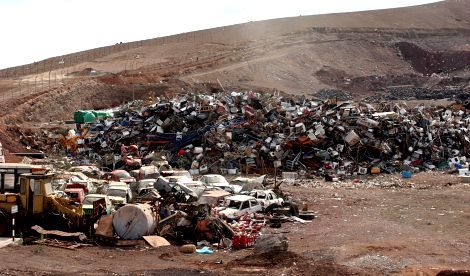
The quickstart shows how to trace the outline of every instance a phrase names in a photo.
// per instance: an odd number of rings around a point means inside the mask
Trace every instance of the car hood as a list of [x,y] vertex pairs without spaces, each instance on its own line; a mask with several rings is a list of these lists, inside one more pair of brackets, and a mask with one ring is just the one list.
[[236,215],[239,210],[232,208],[225,208],[225,209],[219,212],[219,215],[225,216],[229,218],[233,218],[237,216]]

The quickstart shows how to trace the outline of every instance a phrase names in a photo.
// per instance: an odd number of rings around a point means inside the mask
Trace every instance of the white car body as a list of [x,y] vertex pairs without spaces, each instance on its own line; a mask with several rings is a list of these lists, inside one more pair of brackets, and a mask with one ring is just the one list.
[[106,193],[113,202],[117,204],[121,204],[119,203],[126,204],[132,202],[133,198],[133,196],[132,192],[130,188],[127,184],[118,182],[114,182],[116,183],[109,184],[109,185],[106,190]]
[[109,214],[113,211],[113,207],[112,200],[108,197],[110,196],[99,194],[90,194],[86,195],[82,206],[84,210],[89,209],[87,210],[93,209],[93,201],[103,198],[105,199],[106,209],[107,213],[108,211],[111,212],[107,214]]
[[140,194],[141,191],[149,188],[153,188],[155,183],[157,179],[144,179],[137,182],[137,194]]
[[240,217],[245,214],[250,214],[262,211],[262,207],[259,203],[254,197],[245,195],[234,195],[236,196],[227,197],[224,203],[224,207],[220,207],[218,210],[218,214],[223,217],[231,219],[236,219]]
[[208,186],[217,187],[235,194],[239,193],[242,189],[242,186],[229,184],[227,180],[222,175],[214,174],[209,174],[202,176],[200,180],[204,185]]
[[264,189],[263,185],[266,175],[262,175],[262,176],[254,178],[242,177],[238,177],[231,181],[230,184],[233,185],[238,185],[243,187],[242,191],[250,191],[256,189]]
[[279,197],[271,190],[254,190],[250,192],[251,196],[255,197],[258,202],[262,205],[263,209],[267,207],[272,204],[277,204],[282,205],[283,201],[283,199]]
[[59,174],[58,178],[62,177],[61,176],[65,177],[67,183],[75,183],[83,185],[88,191],[88,193],[95,193],[97,189],[97,185],[99,185],[99,180],[94,179],[90,178],[83,173],[81,172],[65,172],[61,174]]

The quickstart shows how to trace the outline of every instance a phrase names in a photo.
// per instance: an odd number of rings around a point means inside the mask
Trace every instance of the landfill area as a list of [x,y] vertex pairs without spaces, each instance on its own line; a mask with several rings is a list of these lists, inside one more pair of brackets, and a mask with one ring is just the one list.
[[[468,225],[468,199],[469,172],[470,124],[469,107],[462,103],[445,106],[408,105],[404,102],[372,103],[288,96],[250,91],[213,93],[183,93],[150,101],[133,101],[109,110],[77,110],[68,122],[69,129],[22,137],[24,144],[50,150],[45,155],[24,158],[22,163],[1,163],[2,210],[19,207],[18,226],[10,227],[11,215],[3,211],[1,232],[5,237],[14,227],[21,237],[15,242],[7,238],[5,244],[21,244],[33,251],[36,259],[42,257],[51,261],[63,250],[102,259],[101,254],[110,255],[93,268],[122,273],[129,270],[108,270],[103,264],[132,256],[136,263],[128,268],[135,273],[169,272],[192,273],[216,271],[220,274],[270,273],[271,267],[297,275],[316,274],[413,273],[423,270],[410,255],[416,246],[433,247],[423,243],[429,238],[445,239],[446,235],[452,236],[450,243],[457,251],[447,253],[445,263],[466,247],[464,230]],[[413,235],[402,239],[402,235],[421,227],[433,229],[417,241]],[[25,194],[21,185],[44,185],[44,194]],[[87,256],[70,270],[90,273],[79,264],[87,261]],[[0,255],[15,251],[19,247],[7,247]],[[337,255],[345,245],[348,251],[347,255]],[[154,265],[148,265],[150,257],[159,259]],[[438,272],[439,267],[422,271]],[[352,252],[360,252],[361,257],[353,257]],[[50,267],[41,267],[45,271],[55,271]],[[399,246],[391,242],[399,237]],[[461,261],[464,269],[465,257],[459,257]],[[33,207],[22,203],[32,201]]]
[[193,175],[209,173],[234,174],[240,173],[275,174],[278,167],[285,179],[324,177],[329,181],[337,181],[348,176],[385,173],[401,173],[406,177],[420,171],[449,168],[458,169],[467,166],[467,158],[470,152],[470,142],[468,105],[456,104],[446,107],[428,107],[421,105],[410,108],[403,104],[392,104],[382,103],[375,106],[365,103],[349,102],[339,102],[335,99],[323,100],[296,99],[268,94],[255,93],[250,91],[213,94],[186,94],[167,100],[160,100],[148,106],[127,105],[112,112],[79,111],[74,114],[78,129],[71,129],[61,141],[69,154],[86,162],[98,162],[104,166],[124,166],[131,168],[156,159],[156,152],[171,165],[188,170]]

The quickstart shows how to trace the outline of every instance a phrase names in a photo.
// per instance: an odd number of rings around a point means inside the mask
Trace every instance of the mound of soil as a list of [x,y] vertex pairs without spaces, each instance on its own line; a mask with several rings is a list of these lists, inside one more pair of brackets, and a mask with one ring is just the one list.
[[443,51],[435,52],[424,48],[409,42],[397,42],[395,45],[405,60],[409,62],[416,71],[428,75],[435,73],[447,73],[458,70],[470,68],[470,51]]
[[227,270],[236,270],[237,268],[244,267],[274,268],[279,270],[288,268],[290,272],[289,275],[369,275],[363,271],[354,271],[344,266],[329,262],[310,263],[309,260],[295,253],[288,251],[284,252],[265,253],[257,255],[253,254],[240,259],[229,262],[226,267]]

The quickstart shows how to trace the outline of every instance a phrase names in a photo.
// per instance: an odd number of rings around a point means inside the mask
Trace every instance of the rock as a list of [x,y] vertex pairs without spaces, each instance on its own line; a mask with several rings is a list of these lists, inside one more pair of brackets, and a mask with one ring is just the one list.
[[280,252],[287,251],[288,247],[288,243],[287,238],[283,235],[263,235],[256,239],[256,241],[254,247],[254,253],[257,254],[269,253],[276,252]]
[[181,246],[179,249],[180,252],[183,253],[187,254],[191,254],[195,252],[196,252],[196,246],[193,244],[188,244]]

